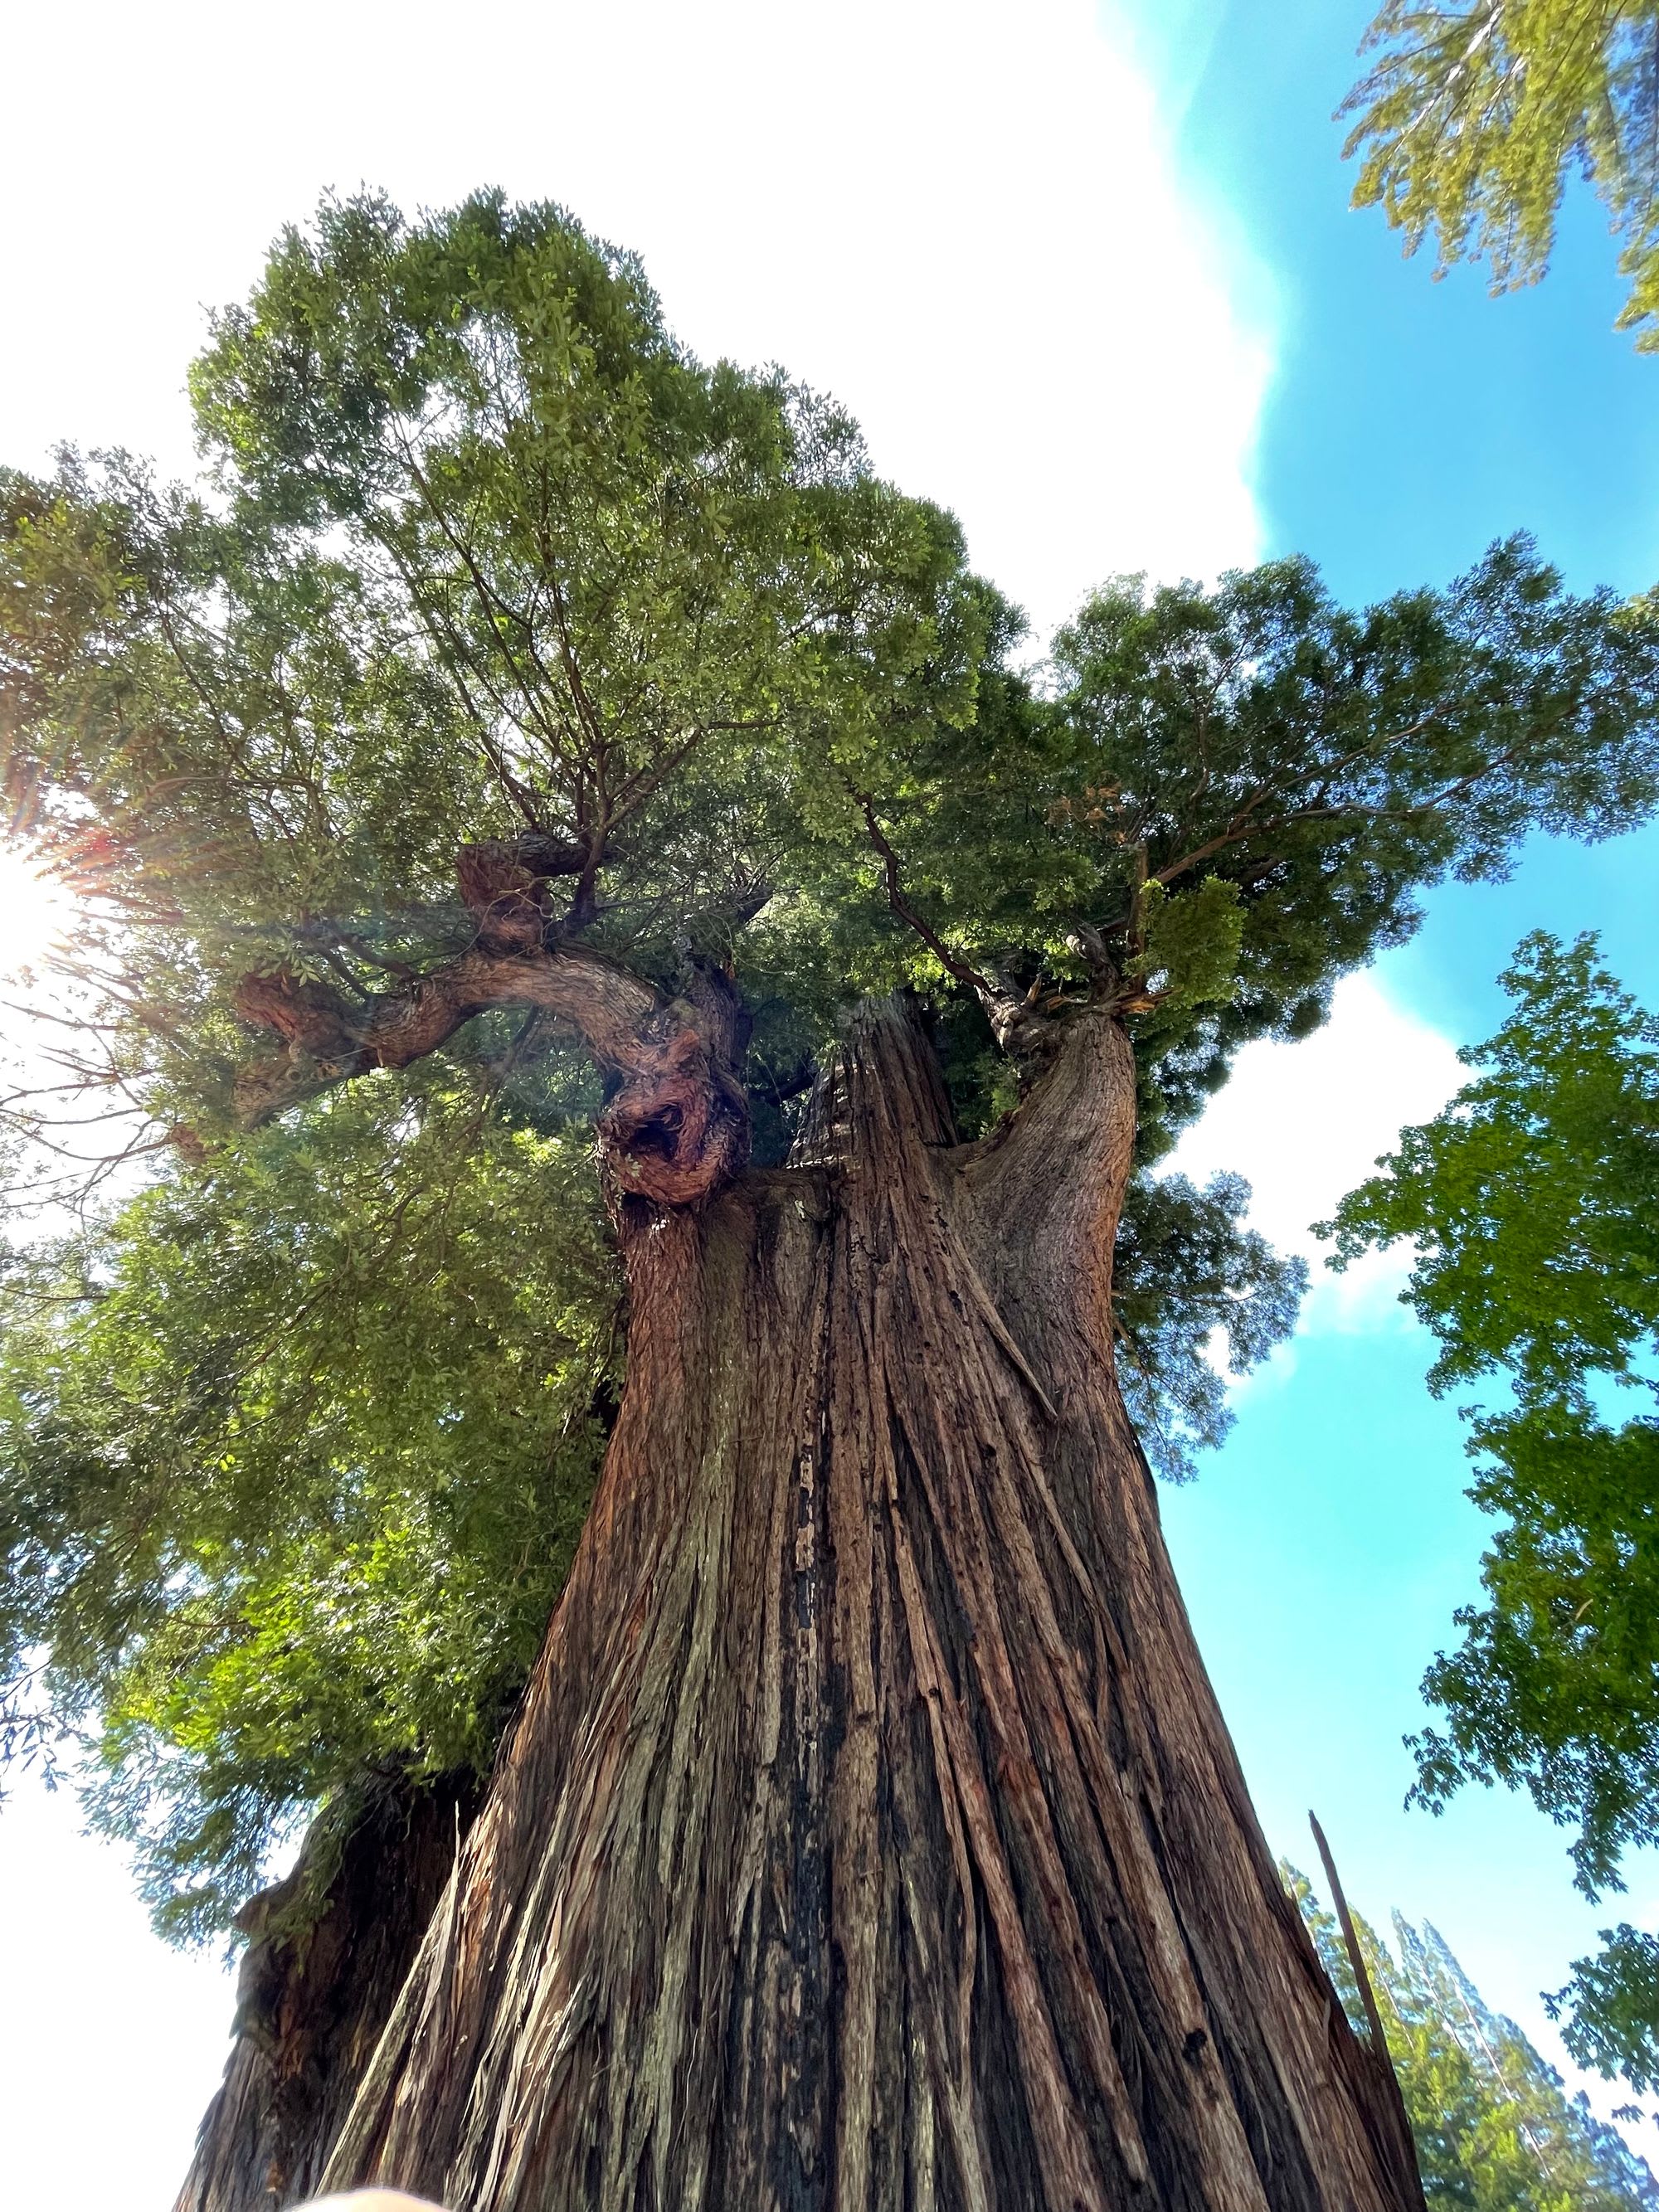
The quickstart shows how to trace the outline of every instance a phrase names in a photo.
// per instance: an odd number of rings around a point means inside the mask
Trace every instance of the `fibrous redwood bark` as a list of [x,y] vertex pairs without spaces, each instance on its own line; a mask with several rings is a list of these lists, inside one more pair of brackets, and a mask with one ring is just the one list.
[[248,1938],[240,1977],[233,2045],[222,2086],[203,2119],[195,2156],[173,2212],[261,2212],[311,2194],[346,2114],[478,1805],[477,1778],[467,1773],[417,1785],[398,1776],[375,1777],[314,1825],[293,1873],[246,1906],[240,1922]]
[[477,2212],[792,2207],[1065,2212],[1141,2205],[1218,2212],[1401,2212],[1421,2201],[1392,2077],[1350,2033],[1261,1839],[1164,1552],[1152,1491],[1109,1365],[1109,1253],[1133,1140],[1133,1067],[1121,1026],[1102,1011],[1081,1016],[1020,1114],[986,1145],[954,1145],[932,1054],[898,1001],[859,1017],[819,1093],[797,1164],[745,1174],[701,1207],[619,1200],[630,1302],[629,1385],[599,1492],[526,1705],[326,2167],[329,2185],[392,2181]]

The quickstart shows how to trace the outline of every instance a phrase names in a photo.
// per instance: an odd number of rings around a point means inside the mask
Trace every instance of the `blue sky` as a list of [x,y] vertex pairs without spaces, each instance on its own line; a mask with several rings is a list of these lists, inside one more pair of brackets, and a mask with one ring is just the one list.
[[[1542,286],[1494,301],[1477,270],[1433,283],[1429,253],[1407,260],[1378,215],[1351,213],[1333,111],[1346,88],[1368,9],[1289,1],[1201,9],[1203,62],[1139,11],[1145,52],[1184,99],[1177,155],[1198,196],[1248,247],[1273,333],[1273,362],[1251,469],[1266,552],[1308,551],[1345,596],[1368,597],[1455,574],[1497,535],[1527,528],[1574,585],[1639,589],[1659,579],[1659,365],[1610,328],[1623,296],[1601,210],[1583,191],[1571,196],[1553,271]],[[1610,1917],[1659,1911],[1659,1872],[1643,1863],[1613,1910],[1590,1907],[1570,1890],[1563,1835],[1507,1794],[1468,1792],[1442,1820],[1400,1809],[1412,1768],[1400,1738],[1423,1720],[1415,1684],[1474,1586],[1484,1525],[1463,1497],[1462,1432],[1454,1408],[1426,1395],[1427,1338],[1376,1297],[1344,1321],[1325,1291],[1289,1355],[1240,1395],[1236,1434],[1193,1489],[1167,1502],[1166,1521],[1195,1622],[1273,1841],[1308,1859],[1304,1807],[1317,1805],[1362,1909],[1433,1917],[1486,1990],[1548,2043],[1537,1998]],[[1598,930],[1608,964],[1650,1004],[1659,1003],[1659,953],[1652,925],[1659,830],[1594,848],[1535,840],[1507,884],[1437,890],[1416,940],[1379,963],[1374,977],[1391,1006],[1459,1044],[1489,1035],[1503,1015],[1495,977],[1526,929]],[[1295,1054],[1284,1054],[1285,1078],[1295,1098]]]
[[[641,250],[677,325],[701,350],[781,360],[854,409],[881,468],[961,512],[976,560],[1048,625],[1114,568],[1204,574],[1267,552],[1309,551],[1352,598],[1451,576],[1497,535],[1527,527],[1577,586],[1659,580],[1659,368],[1610,329],[1621,295],[1597,210],[1577,198],[1546,285],[1498,302],[1468,270],[1437,286],[1375,215],[1352,215],[1333,122],[1369,10],[1327,0],[1131,0],[1097,13],[1086,0],[838,0],[838,4],[504,0],[477,38],[432,0],[294,0],[290,6],[89,1],[8,28],[15,122],[0,149],[0,287],[26,308],[28,341],[0,355],[0,459],[35,465],[54,437],[128,444],[181,472],[191,462],[180,380],[208,305],[244,291],[271,234],[331,185],[382,182],[408,204],[450,199],[483,180],[565,201],[593,226]],[[1474,1583],[1480,1545],[1455,1411],[1426,1397],[1427,1344],[1393,1302],[1384,1271],[1342,1292],[1322,1285],[1295,1344],[1241,1392],[1236,1435],[1165,1513],[1188,1598],[1273,1844],[1306,1860],[1305,1808],[1316,1805],[1359,1908],[1433,1917],[1488,1994],[1547,2040],[1539,2001],[1607,1917],[1573,1897],[1563,1838],[1516,1800],[1474,1793],[1439,1821],[1402,1811],[1419,1678]],[[216,1965],[164,1954],[148,1935],[112,1853],[79,1838],[71,1806],[26,1790],[0,1819],[0,1916],[14,1972],[0,2027],[0,2126],[21,2195],[82,2209],[167,2203],[222,2057],[231,1996]],[[1539,846],[1507,885],[1435,893],[1420,936],[1343,990],[1331,1029],[1304,1047],[1255,1049],[1187,1158],[1252,1174],[1265,1226],[1294,1243],[1408,1120],[1432,1113],[1458,1078],[1452,1050],[1497,1025],[1496,974],[1526,928],[1600,929],[1610,965],[1659,1005],[1652,909],[1659,830],[1597,850]],[[1659,1873],[1638,1870],[1629,1905],[1659,1916]]]

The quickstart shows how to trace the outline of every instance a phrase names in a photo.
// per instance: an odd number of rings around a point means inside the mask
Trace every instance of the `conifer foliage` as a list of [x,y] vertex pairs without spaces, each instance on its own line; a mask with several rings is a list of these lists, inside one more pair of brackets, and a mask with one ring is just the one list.
[[[1487,2006],[1437,1930],[1426,1922],[1417,1927],[1395,1911],[1392,1949],[1359,1915],[1353,1917],[1356,1935],[1413,2131],[1426,2198],[1431,2207],[1467,2207],[1473,2212],[1649,2212],[1659,2204],[1659,2184],[1616,2129],[1594,2116],[1583,2093],[1569,2097],[1559,2077],[1515,2023]],[[1281,1862],[1281,1872],[1358,2033],[1365,2033],[1366,2018],[1352,1962],[1335,1917],[1322,1906],[1305,1876]]]
[[1623,244],[1621,266],[1632,289],[1619,325],[1636,331],[1638,348],[1659,349],[1659,8],[1640,0],[1478,0],[1449,8],[1389,0],[1366,36],[1379,57],[1344,105],[1357,118],[1345,150],[1361,158],[1355,204],[1381,206],[1413,251],[1431,236],[1442,270],[1459,259],[1486,259],[1496,291],[1537,280],[1548,264],[1565,187],[1575,171],[1592,184]]

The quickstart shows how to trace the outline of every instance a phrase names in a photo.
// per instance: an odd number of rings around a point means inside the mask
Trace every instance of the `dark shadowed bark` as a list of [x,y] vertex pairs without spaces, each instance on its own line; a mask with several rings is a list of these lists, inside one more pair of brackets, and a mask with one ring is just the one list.
[[599,1494],[526,1704],[395,2006],[327,2160],[326,2183],[397,2182],[473,2212],[793,2208],[1059,2212],[1163,2205],[1214,2212],[1406,2212],[1421,2200],[1393,2080],[1351,2033],[1264,1846],[1167,1562],[1152,1486],[1109,1367],[1109,1254],[1133,1139],[1133,1066],[1120,1024],[1084,1014],[1018,1117],[985,1145],[954,1145],[933,1060],[909,1008],[898,1002],[860,1016],[817,1097],[798,1164],[744,1174],[700,1207],[617,1200],[630,1293],[629,1385]]
[[174,2212],[267,2212],[312,2193],[407,1974],[426,1923],[448,1880],[482,1793],[468,1775],[417,1787],[397,1778],[377,1778],[316,1823],[292,1875],[252,1899],[239,1919],[248,1939],[239,1980],[234,2039],[222,2086],[204,2118],[195,2156]]

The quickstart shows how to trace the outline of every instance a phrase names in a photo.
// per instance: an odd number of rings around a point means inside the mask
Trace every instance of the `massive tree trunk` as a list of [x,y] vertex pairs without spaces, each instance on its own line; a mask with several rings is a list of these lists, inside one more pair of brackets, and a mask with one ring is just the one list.
[[982,1146],[955,1145],[931,1052],[901,1002],[854,1022],[794,1165],[746,1173],[701,1207],[620,1201],[630,1302],[628,1388],[599,1494],[523,1711],[326,2166],[329,2185],[392,2181],[472,2212],[1016,2212],[1172,2206],[1215,2212],[1408,2212],[1421,2198],[1393,2078],[1351,2034],[1259,1832],[1164,1550],[1152,1485],[1115,1388],[1109,1354],[1109,1256],[1133,1142],[1133,1068],[1120,1024],[1084,1014],[1018,1115]]

